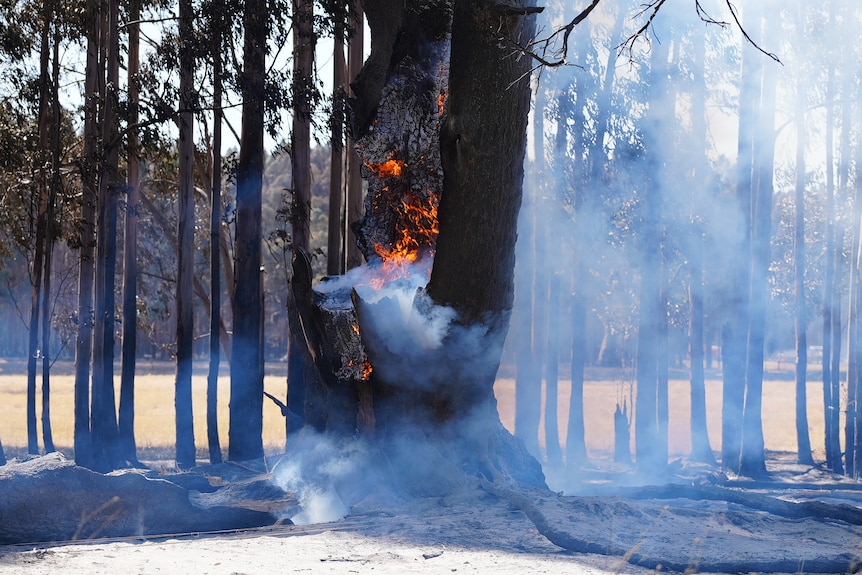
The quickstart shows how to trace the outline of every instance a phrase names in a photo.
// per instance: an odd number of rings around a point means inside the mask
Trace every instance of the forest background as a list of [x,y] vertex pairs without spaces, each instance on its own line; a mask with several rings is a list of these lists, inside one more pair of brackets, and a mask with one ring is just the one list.
[[[727,3],[604,2],[570,37],[569,66],[538,67],[516,270],[516,303],[502,374],[513,380],[516,409],[511,424],[530,450],[549,463],[573,465],[587,458],[577,425],[592,406],[576,401],[586,368],[614,368],[613,399],[634,431],[637,460],[667,459],[667,450],[641,451],[648,445],[668,445],[668,393],[691,394],[692,452],[703,460],[720,451],[726,467],[740,469],[727,452],[742,418],[721,420],[721,443],[709,442],[703,372],[733,380],[736,365],[760,395],[766,358],[799,364],[780,392],[795,399],[786,425],[795,427],[799,461],[822,457],[831,469],[858,475],[859,427],[856,420],[860,352],[856,344],[862,147],[858,139],[858,51],[851,39],[860,12],[851,2],[750,4],[738,13]],[[55,444],[43,423],[41,448],[36,433],[35,382],[56,362],[73,362],[82,316],[79,298],[88,178],[85,126],[89,105],[96,105],[102,130],[112,124],[103,114],[116,113],[115,132],[99,132],[96,156],[116,152],[114,174],[104,180],[118,191],[115,237],[123,239],[136,218],[134,297],[136,356],[141,362],[178,360],[178,283],[190,282],[190,355],[204,361],[211,351],[213,293],[221,293],[221,336],[229,341],[236,255],[237,181],[242,176],[238,127],[218,146],[213,112],[242,104],[240,5],[113,5],[115,22],[87,18],[93,5],[13,2],[3,5],[2,55],[7,74],[0,111],[0,232],[3,236],[0,307],[0,357],[33,359],[28,368],[28,451],[50,450]],[[333,78],[336,91],[312,72],[296,74],[302,51],[297,45],[297,6],[270,4],[263,112],[272,153],[266,156],[262,193],[264,358],[286,362],[289,347],[288,288],[301,187],[308,187],[309,248],[317,278],[350,267],[350,233],[359,163],[342,149],[344,78]],[[313,36],[322,40],[354,29],[356,13],[340,3],[318,4]],[[118,65],[105,68],[100,92],[90,92],[84,78],[87,34],[118,39],[93,56]],[[130,338],[128,309],[107,297],[130,290],[102,291],[111,316],[106,329],[120,342]],[[545,35],[570,21],[578,10],[551,1],[542,16]],[[307,121],[309,164],[297,179],[297,121]],[[820,404],[823,446],[811,444],[807,409]],[[558,386],[561,366],[574,384],[569,405],[559,406]],[[131,32],[142,10],[140,67],[133,66]],[[656,430],[637,430],[637,410],[655,412]],[[193,150],[184,166],[181,127],[193,125]],[[222,245],[213,251],[209,223],[215,207]],[[721,404],[709,402],[712,418],[733,403],[726,382]],[[211,289],[212,259],[221,260],[221,289]],[[349,75],[351,54],[342,50],[333,67]],[[193,241],[175,239],[182,221],[192,221]],[[742,330],[749,349],[743,355],[729,342]],[[105,271],[120,287],[129,264]],[[809,365],[823,399],[810,402]],[[236,18],[217,35],[219,10]],[[116,241],[115,263],[125,261],[127,241]],[[667,385],[674,373],[690,380],[690,388]],[[560,408],[572,410],[563,430],[554,416]],[[753,40],[767,55],[742,38],[736,17]],[[140,190],[139,205],[129,201],[132,188]],[[194,201],[193,217],[180,199]],[[134,170],[140,175],[137,185],[127,183]],[[11,434],[4,420],[0,440]],[[178,246],[195,247],[183,257]],[[331,58],[318,50],[319,64]]]

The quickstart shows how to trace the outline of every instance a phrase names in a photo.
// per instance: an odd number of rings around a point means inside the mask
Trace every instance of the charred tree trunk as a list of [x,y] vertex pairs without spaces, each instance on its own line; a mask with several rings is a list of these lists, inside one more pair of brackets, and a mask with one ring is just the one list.
[[545,401],[545,429],[547,461],[552,466],[558,468],[562,467],[562,451],[560,445],[558,411],[559,377],[559,370],[560,306],[561,278],[559,273],[555,273],[550,279],[549,288],[549,307],[545,369],[545,382],[546,386]]
[[51,107],[52,111],[51,132],[51,174],[48,189],[48,202],[46,216],[47,221],[44,272],[44,283],[42,307],[42,414],[41,418],[43,438],[46,453],[55,451],[51,419],[51,399],[50,376],[52,361],[50,348],[52,309],[51,301],[53,257],[56,235],[56,207],[58,192],[62,190],[61,169],[60,165],[62,152],[60,139],[61,105],[59,100],[61,28],[55,25],[53,32],[53,49]]
[[79,260],[78,309],[76,342],[74,400],[74,450],[76,463],[85,466],[92,464],[90,421],[90,368],[92,356],[94,304],[95,231],[98,181],[97,132],[99,117],[99,63],[98,59],[99,45],[99,4],[94,0],[88,0],[86,9],[87,17],[87,48],[85,78],[84,113],[84,139],[81,166],[82,191]]
[[106,66],[107,80],[105,94],[104,114],[102,120],[102,138],[104,161],[100,171],[96,276],[96,296],[95,333],[93,359],[91,423],[94,464],[96,470],[112,470],[119,464],[117,448],[118,429],[113,374],[115,339],[114,335],[115,319],[115,285],[118,196],[124,184],[119,181],[118,93],[119,81],[119,48],[118,27],[119,9],[118,0],[111,0],[107,7],[108,12],[104,21],[106,33]]
[[[520,204],[529,92],[529,58],[509,58],[513,41],[531,37],[533,25],[530,6],[478,5],[460,0],[453,6],[446,0],[413,5],[381,0],[364,4],[374,38],[372,55],[355,83],[351,123],[370,183],[365,215],[353,228],[372,270],[384,272],[395,254],[403,252],[414,259],[436,248],[431,278],[424,292],[407,291],[406,307],[395,297],[377,296],[367,284],[352,288],[352,306],[336,310],[335,285],[297,293],[305,334],[322,377],[322,385],[308,390],[305,418],[340,434],[356,430],[378,439],[397,472],[396,481],[413,494],[451,493],[463,471],[543,485],[539,465],[501,428],[492,390],[512,307],[515,229]],[[417,217],[421,233],[411,237],[400,231]],[[435,336],[417,327],[436,322],[446,328]],[[446,92],[451,21],[451,53],[471,56],[454,58]],[[357,348],[351,322],[358,322],[363,348]],[[367,350],[373,372],[362,370],[362,349]],[[440,197],[439,238],[434,217]],[[299,264],[294,273],[307,273],[308,266]],[[295,277],[295,289],[310,282]]]
[[344,107],[345,103],[347,66],[344,58],[345,16],[341,11],[341,7],[336,5],[334,36],[332,112],[330,142],[331,147],[327,255],[327,275],[342,275],[345,271],[344,254],[344,200],[345,194],[344,177]]
[[48,209],[48,174],[46,169],[48,162],[46,155],[50,149],[50,91],[51,82],[49,74],[50,50],[50,33],[53,17],[52,2],[45,2],[43,7],[40,55],[38,131],[39,137],[39,151],[37,164],[34,168],[38,182],[34,189],[35,197],[33,203],[37,208],[31,282],[31,303],[29,327],[27,374],[27,420],[28,454],[39,454],[37,429],[36,394],[37,364],[39,355],[40,299],[48,296],[42,290],[45,255]]
[[[134,426],[135,418],[135,375],[137,340],[137,233],[140,198],[140,178],[139,139],[135,130],[128,134],[127,186],[128,192],[125,215],[123,283],[121,381],[118,421],[120,455],[122,460],[129,462],[137,462]],[[138,122],[139,92],[138,78],[140,38],[140,4],[138,0],[130,2],[128,50],[128,123],[131,127]]]
[[211,19],[215,30],[212,49],[213,63],[213,131],[212,154],[212,180],[210,222],[210,336],[206,415],[208,450],[211,465],[223,462],[218,429],[217,405],[218,397],[218,378],[221,359],[219,340],[221,322],[221,262],[219,251],[221,242],[222,204],[221,192],[222,188],[222,124],[223,120],[222,99],[223,88],[222,75],[222,56],[224,23],[221,7],[212,4]]
[[[647,163],[651,171],[644,184],[640,268],[640,283],[636,366],[637,388],[635,403],[635,444],[637,465],[644,473],[660,473],[667,464],[667,448],[660,418],[662,389],[667,389],[661,378],[662,364],[666,359],[662,353],[662,340],[666,338],[666,316],[663,297],[663,234],[662,211],[665,162],[659,142],[654,141],[650,147]],[[650,125],[655,126],[666,118],[673,117],[673,97],[665,90],[655,90],[649,102]],[[668,72],[669,48],[665,42],[651,47],[651,78],[663,78]]]
[[[347,270],[360,266],[363,262],[357,239],[353,230],[348,224],[360,220],[362,209],[362,178],[360,172],[361,161],[355,149],[353,136],[348,136],[345,154],[347,167],[346,188],[346,215],[344,233],[345,266]],[[351,35],[348,44],[348,78],[350,82],[355,81],[363,68],[364,54],[364,14],[361,0],[353,0],[353,15]],[[357,98],[351,83],[351,93],[353,97]]]
[[[293,69],[293,89],[294,99],[291,147],[292,189],[291,222],[291,236],[294,253],[306,253],[310,251],[311,185],[310,135],[313,93],[315,89],[313,77],[314,40],[313,25],[313,3],[309,0],[294,0]],[[295,319],[291,330],[288,354],[288,390],[287,405],[304,402],[309,384],[306,376],[308,368],[301,338],[301,331]],[[286,418],[286,434],[289,433],[290,418]],[[339,164],[333,157],[333,165]],[[290,317],[297,317],[292,311]],[[336,123],[333,117],[333,130]]]
[[[689,303],[690,313],[689,336],[691,403],[690,411],[692,444],[691,458],[695,460],[714,465],[716,461],[710,445],[708,433],[704,367],[704,305],[703,238],[702,221],[703,215],[697,207],[700,203],[701,193],[706,190],[704,186],[693,186],[690,231],[689,276]],[[694,31],[694,71],[696,86],[692,94],[692,120],[693,144],[697,146],[699,151],[693,176],[695,181],[703,183],[708,176],[708,163],[705,150],[708,144],[707,123],[705,63],[706,51],[705,31]]]
[[176,462],[181,469],[193,468],[196,463],[192,402],[192,368],[194,333],[193,283],[195,211],[194,204],[194,108],[196,101],[194,82],[195,57],[193,50],[193,9],[191,0],[179,0],[180,73],[179,96],[179,172],[177,244],[178,248],[176,298],[176,367],[175,390]]
[[[759,102],[757,125],[757,135],[754,142],[752,200],[752,217],[749,307],[750,318],[747,347],[745,397],[743,409],[743,429],[739,469],[741,474],[758,477],[766,475],[764,444],[762,422],[762,396],[766,314],[768,290],[768,272],[771,261],[770,243],[773,196],[775,92],[777,71],[774,63],[765,63],[760,67],[758,96]],[[765,26],[762,18],[756,11],[752,24],[755,29],[773,30],[774,26]],[[761,58],[762,54],[754,53],[753,58]],[[746,47],[747,51],[752,52],[751,47]]]
[[245,31],[242,80],[242,119],[241,140],[237,171],[237,190],[235,290],[232,303],[234,330],[232,341],[230,419],[229,432],[229,460],[248,460],[263,457],[262,431],[263,417],[262,318],[263,314],[261,264],[262,229],[261,225],[264,158],[265,52],[267,33],[267,8],[264,0],[248,0],[244,5],[243,22]]
[[[733,281],[733,291],[728,305],[734,312],[731,320],[722,328],[723,369],[722,438],[722,464],[724,468],[739,473],[742,445],[742,426],[746,379],[746,349],[750,320],[750,283],[751,271],[749,263],[751,247],[752,206],[754,181],[753,176],[756,164],[755,151],[755,130],[759,116],[760,94],[759,82],[761,62],[757,53],[748,46],[744,46],[741,60],[737,158],[737,199],[743,232],[735,251],[743,255],[734,260]],[[751,28],[755,22],[759,29],[760,22],[757,6],[752,6],[752,16],[745,14]]]
[[[797,125],[796,178],[795,192],[794,277],[796,314],[795,321],[796,343],[796,366],[795,375],[796,391],[795,398],[796,404],[795,414],[798,460],[800,464],[813,465],[807,415],[807,378],[808,356],[807,331],[807,311],[805,281],[806,252],[805,237],[805,191],[806,171],[805,156],[806,134],[804,122],[804,111],[806,106],[804,81],[801,76],[797,81],[796,105]],[[805,20],[803,11],[798,22],[800,40],[804,38],[803,30]]]

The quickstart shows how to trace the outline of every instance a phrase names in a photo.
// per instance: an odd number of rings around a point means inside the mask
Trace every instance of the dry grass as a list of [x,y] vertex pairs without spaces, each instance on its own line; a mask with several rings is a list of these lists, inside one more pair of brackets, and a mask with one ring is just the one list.
[[[173,365],[166,363],[140,365],[135,380],[135,432],[141,458],[172,458],[175,441],[174,382]],[[0,360],[0,438],[8,455],[26,449],[26,372],[18,367],[16,362]],[[51,380],[51,421],[55,446],[62,451],[71,450],[73,443],[73,401],[74,379],[71,365],[57,365]],[[196,362],[192,381],[195,440],[199,457],[207,457],[206,422],[206,364]],[[265,399],[263,414],[264,419],[263,442],[268,453],[283,451],[285,440],[285,422],[280,410],[273,402]],[[226,366],[222,366],[219,381],[218,412],[220,442],[224,451],[228,445],[229,407],[229,378]],[[264,383],[267,391],[280,398],[286,396],[286,365],[268,365]],[[41,393],[37,392],[37,416],[41,418]],[[120,379],[117,374],[115,384],[118,395]],[[42,447],[41,430],[39,426],[40,443]],[[20,371],[16,375],[9,371]]]
[[[139,364],[136,380],[136,435],[141,458],[173,457],[174,433],[175,428],[173,402],[174,373],[172,363]],[[613,414],[616,402],[629,397],[630,374],[623,370],[604,370],[590,369],[584,391],[587,446],[592,456],[604,456],[613,451]],[[786,372],[773,372],[764,383],[763,425],[766,450],[794,452],[796,448],[794,383]],[[26,450],[26,385],[25,366],[22,361],[0,360],[0,439],[9,456]],[[70,451],[73,437],[73,386],[72,365],[56,365],[52,376],[51,417],[55,444],[59,449]],[[673,372],[670,384],[669,448],[672,456],[685,455],[690,450],[689,385],[684,371]],[[808,412],[811,441],[817,458],[823,459],[823,415],[822,390],[816,374],[811,373],[808,388]],[[205,405],[206,364],[195,364],[193,383],[196,443],[200,457],[206,457]],[[708,373],[707,390],[708,425],[712,449],[720,449],[721,388],[720,373]],[[268,453],[281,452],[285,440],[284,420],[278,407],[266,399],[264,406],[264,446]],[[514,427],[514,379],[500,378],[495,389],[502,421],[511,431]],[[224,366],[219,381],[219,428],[222,448],[227,448],[228,442],[229,377]],[[286,365],[272,364],[267,367],[264,388],[278,398],[286,395]],[[571,383],[564,379],[560,384],[558,408],[561,441],[565,444]],[[37,413],[41,415],[41,398],[37,393]],[[544,445],[543,421],[540,425],[540,442]],[[119,376],[114,381],[119,388]]]

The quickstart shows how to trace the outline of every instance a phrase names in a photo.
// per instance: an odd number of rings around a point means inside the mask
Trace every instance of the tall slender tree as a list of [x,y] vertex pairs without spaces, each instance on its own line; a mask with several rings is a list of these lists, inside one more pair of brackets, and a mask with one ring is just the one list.
[[176,356],[177,360],[175,388],[176,432],[176,460],[179,467],[184,468],[194,467],[196,461],[192,405],[192,368],[194,333],[193,284],[194,231],[195,227],[194,193],[194,109],[196,105],[194,82],[195,57],[194,53],[193,8],[191,0],[180,0],[179,5],[180,76],[179,91],[179,201],[176,311],[177,315],[176,334]]
[[137,236],[140,202],[140,141],[135,127],[139,119],[139,96],[140,4],[140,0],[131,0],[129,7],[127,80],[128,88],[128,124],[130,128],[127,147],[127,194],[125,215],[123,263],[122,343],[121,358],[121,381],[118,420],[120,459],[129,462],[137,462],[135,434],[135,374],[137,343],[137,257],[138,251]]
[[[796,404],[795,415],[798,461],[803,464],[813,465],[807,415],[807,378],[808,356],[807,329],[807,311],[805,281],[806,253],[805,234],[805,213],[806,167],[805,150],[807,138],[805,124],[806,93],[805,78],[801,73],[797,78],[796,89],[796,171],[795,194],[794,265],[796,354],[795,382],[796,386]],[[804,7],[800,4],[797,22],[798,32],[798,41],[804,42],[805,38],[804,32],[806,21]]]
[[207,409],[206,413],[209,456],[212,464],[222,463],[222,456],[218,428],[217,406],[218,396],[218,380],[220,361],[220,338],[216,336],[220,331],[222,323],[221,314],[221,259],[219,255],[221,240],[222,212],[222,135],[223,113],[222,107],[223,93],[223,59],[222,59],[224,20],[222,7],[213,1],[210,5],[210,20],[214,31],[212,48],[213,66],[213,128],[212,151],[212,185],[210,213],[210,332],[209,365],[207,383]]
[[99,54],[100,36],[100,3],[95,0],[87,0],[85,21],[87,44],[84,97],[84,138],[82,156],[79,163],[82,185],[79,250],[79,277],[76,346],[75,362],[74,439],[75,460],[79,465],[92,466],[92,453],[90,423],[90,372],[93,338],[94,304],[95,232],[98,180],[98,152],[97,148],[101,93]]
[[247,0],[243,10],[244,45],[243,50],[243,69],[241,73],[242,107],[241,141],[236,174],[236,238],[235,289],[232,303],[234,331],[232,341],[229,443],[228,457],[232,460],[252,460],[263,456],[262,434],[263,418],[262,318],[261,239],[262,190],[264,163],[264,125],[267,23],[267,8],[264,0]]
[[667,463],[667,441],[661,432],[660,412],[661,364],[668,360],[662,353],[661,341],[666,332],[666,315],[663,296],[662,225],[663,186],[666,175],[663,153],[657,139],[657,127],[673,117],[673,101],[663,80],[668,74],[670,53],[668,42],[654,42],[651,48],[650,59],[650,77],[654,86],[650,96],[646,137],[649,142],[646,153],[649,177],[644,185],[641,245],[640,250],[640,287],[636,367],[637,389],[635,404],[636,457],[639,468],[648,473],[660,472]]
[[690,310],[689,339],[691,400],[690,411],[692,445],[691,456],[694,460],[714,464],[715,460],[709,441],[708,433],[704,365],[704,299],[703,246],[704,242],[702,220],[705,216],[698,207],[708,178],[708,164],[706,148],[708,142],[707,123],[705,63],[706,48],[705,31],[700,29],[693,32],[693,73],[695,85],[692,94],[692,141],[697,150],[692,181],[700,183],[692,187],[690,218],[689,267],[689,306]]
[[346,91],[347,66],[344,53],[345,45],[345,28],[346,16],[340,3],[335,3],[334,21],[333,76],[332,109],[330,144],[331,148],[330,163],[329,218],[327,249],[327,275],[339,275],[345,272],[344,220],[344,208],[345,184],[343,175],[345,166],[344,145],[344,110]]
[[109,0],[102,25],[105,36],[104,56],[106,75],[104,106],[101,129],[102,159],[98,191],[98,199],[96,280],[93,363],[91,409],[92,443],[95,467],[99,470],[114,469],[118,462],[117,444],[118,428],[114,384],[115,273],[117,253],[118,196],[125,184],[119,180],[119,134],[118,125],[119,87],[119,0]]
[[33,187],[34,196],[33,204],[37,206],[35,242],[32,268],[27,375],[27,419],[28,453],[35,454],[39,453],[37,430],[36,403],[36,392],[37,362],[39,354],[40,300],[48,295],[42,293],[47,228],[48,224],[48,170],[50,143],[51,85],[49,65],[51,58],[50,40],[53,17],[53,2],[45,2],[42,7],[41,36],[39,66],[39,101],[38,130],[39,148],[34,169],[37,175],[37,185]]
[[[753,151],[751,202],[751,256],[750,261],[749,308],[750,320],[748,329],[741,452],[739,465],[740,473],[751,476],[762,476],[766,474],[762,419],[762,394],[765,346],[766,304],[768,289],[768,272],[771,261],[770,245],[773,196],[773,178],[775,145],[774,132],[776,76],[777,72],[775,63],[764,62],[762,53],[754,53],[754,57],[760,60],[757,96],[759,100]],[[776,23],[765,24],[762,13],[756,11],[752,22],[756,29],[776,33]],[[747,52],[751,52],[751,47],[746,47]],[[758,35],[768,41],[772,39]]]
[[[355,149],[354,142],[356,134],[350,134],[347,140],[346,154],[347,168],[346,212],[345,249],[346,268],[350,269],[360,266],[363,262],[363,257],[358,247],[357,238],[349,224],[361,218],[363,199],[363,185],[360,170],[361,162]],[[365,19],[361,0],[354,0],[353,5],[351,34],[348,43],[348,78],[351,84],[355,81],[363,66],[365,43],[364,33]],[[352,97],[356,96],[351,87]]]

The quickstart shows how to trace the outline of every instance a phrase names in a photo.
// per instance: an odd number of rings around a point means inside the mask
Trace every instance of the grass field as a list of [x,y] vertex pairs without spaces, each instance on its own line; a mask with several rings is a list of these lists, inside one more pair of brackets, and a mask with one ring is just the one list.
[[[136,435],[140,459],[173,458],[175,428],[173,402],[174,367],[170,362],[144,363],[138,365],[136,380]],[[631,371],[615,369],[589,369],[584,390],[587,447],[592,457],[607,457],[613,450],[613,414],[617,400],[630,399]],[[774,365],[764,383],[763,419],[765,446],[768,451],[794,452],[796,448],[795,419],[795,386],[790,371],[777,371]],[[8,458],[26,450],[26,364],[21,360],[0,360],[0,438]],[[51,417],[55,446],[67,453],[71,451],[73,432],[73,380],[71,364],[58,363],[52,372],[51,387]],[[690,450],[689,386],[686,370],[672,370],[670,383],[669,450],[672,457],[684,455]],[[809,429],[815,458],[823,459],[824,427],[822,388],[816,373],[811,373],[807,387]],[[195,363],[193,382],[196,445],[199,457],[207,458],[205,416],[206,363]],[[721,422],[721,384],[719,372],[708,372],[707,391],[708,423],[711,445],[714,450],[720,450]],[[285,439],[284,419],[278,406],[265,399],[263,440],[267,453],[277,453],[283,450]],[[495,388],[501,420],[508,429],[513,430],[515,406],[514,379],[500,377]],[[222,449],[228,446],[229,380],[227,366],[223,364],[219,382],[219,427]],[[286,364],[267,364],[264,388],[278,398],[286,395]],[[565,444],[571,383],[565,379],[560,382],[558,412],[561,441]],[[41,396],[37,393],[37,417],[41,416]],[[540,443],[544,444],[543,422],[540,426]],[[119,387],[119,375],[114,383]]]

